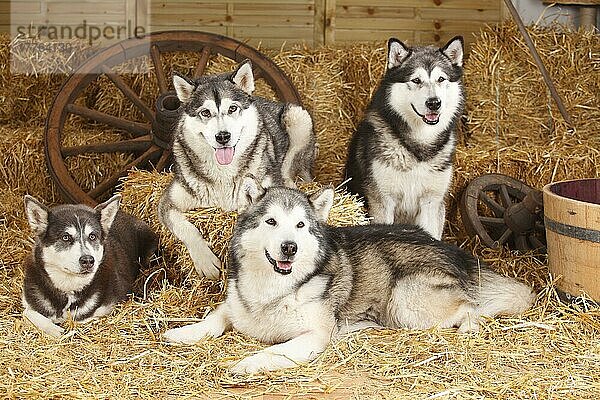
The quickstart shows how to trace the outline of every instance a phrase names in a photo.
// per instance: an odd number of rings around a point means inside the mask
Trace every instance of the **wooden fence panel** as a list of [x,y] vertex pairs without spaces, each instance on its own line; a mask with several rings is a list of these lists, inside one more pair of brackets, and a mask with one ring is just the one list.
[[285,43],[305,43],[310,46],[322,44],[341,44],[360,41],[384,41],[393,35],[412,44],[423,43],[443,44],[450,37],[461,34],[469,44],[473,32],[478,31],[483,24],[498,22],[506,16],[502,0],[257,0],[173,0],[103,0],[97,1],[85,0],[74,2],[67,0],[12,0],[19,11],[10,14],[10,0],[0,0],[0,30],[8,31],[12,14],[12,24],[28,22],[41,23],[47,20],[49,15],[60,16],[59,23],[74,24],[85,18],[89,24],[100,25],[108,23],[115,24],[131,20],[151,31],[192,29],[224,34],[255,45],[261,43],[267,47],[278,47]]

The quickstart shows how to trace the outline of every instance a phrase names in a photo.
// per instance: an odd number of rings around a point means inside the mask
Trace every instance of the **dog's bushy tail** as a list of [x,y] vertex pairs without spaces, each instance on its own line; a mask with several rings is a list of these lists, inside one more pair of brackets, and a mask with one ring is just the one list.
[[499,315],[512,315],[521,314],[531,307],[535,299],[535,295],[532,289],[525,284],[520,282],[513,278],[503,276],[491,270],[483,270],[480,274],[479,287],[477,293],[477,315],[492,317]]
[[291,187],[295,187],[294,180],[297,175],[305,181],[313,180],[312,171],[317,152],[316,138],[313,129],[312,119],[309,113],[301,107],[293,104],[288,104],[284,109],[281,119],[282,125],[286,131],[289,139],[289,147],[283,161],[282,170],[285,185]]

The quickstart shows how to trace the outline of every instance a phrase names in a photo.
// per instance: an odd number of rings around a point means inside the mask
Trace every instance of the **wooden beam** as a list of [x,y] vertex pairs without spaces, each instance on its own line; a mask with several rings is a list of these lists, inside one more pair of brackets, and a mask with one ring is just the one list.
[[333,44],[335,41],[336,19],[336,0],[325,0],[325,9],[324,28],[325,32],[324,41],[325,44]]
[[325,17],[326,9],[325,11],[326,4],[326,0],[315,0],[314,9],[314,23],[313,45],[321,45],[325,43]]

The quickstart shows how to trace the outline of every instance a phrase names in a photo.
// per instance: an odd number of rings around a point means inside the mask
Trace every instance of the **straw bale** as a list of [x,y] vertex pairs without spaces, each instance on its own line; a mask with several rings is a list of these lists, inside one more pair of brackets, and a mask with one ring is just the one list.
[[468,61],[465,66],[465,79],[468,89],[468,100],[470,143],[474,145],[484,145],[493,138],[499,145],[546,146],[558,140],[586,141],[591,139],[597,144],[597,119],[600,114],[598,103],[598,94],[600,90],[600,37],[593,32],[584,30],[574,31],[530,27],[528,31],[573,120],[575,131],[572,135],[567,135],[567,127],[560,114],[522,37],[513,23],[495,27],[490,27],[482,31],[471,49]]
[[39,127],[35,128],[9,125],[0,125],[0,188],[14,191],[18,190],[24,193],[26,192],[45,201],[54,202],[59,200],[57,193],[53,191],[52,184],[46,166],[43,149],[43,129]]
[[43,124],[55,94],[68,76],[94,50],[84,42],[77,40],[43,42],[30,39],[16,38],[11,40],[8,34],[0,34],[0,88],[2,88],[0,98],[0,123],[18,122],[32,126],[38,126]]
[[[193,265],[186,247],[160,223],[157,216],[157,205],[164,190],[172,179],[172,174],[137,170],[133,170],[122,182],[121,193],[123,197],[122,206],[124,210],[149,223],[153,230],[159,233],[159,242],[165,258],[172,260],[173,274],[169,275],[175,277],[183,271],[187,279],[193,271]],[[193,210],[186,213],[186,218],[199,229],[215,254],[225,264],[228,244],[231,237],[237,216],[237,212],[225,212],[221,209],[212,207]],[[364,224],[368,223],[362,203],[354,196],[337,190],[328,222],[336,226],[347,226]],[[314,182],[300,184],[300,188],[307,193],[313,193],[322,186]]]
[[342,181],[343,172],[349,140],[383,71],[385,50],[381,47],[361,43],[343,48],[323,47],[312,49],[297,45],[288,51],[283,51],[273,56],[273,60],[286,72],[301,95],[303,103],[312,115],[319,148],[319,152],[316,162],[315,175],[318,181],[329,183],[338,183]]

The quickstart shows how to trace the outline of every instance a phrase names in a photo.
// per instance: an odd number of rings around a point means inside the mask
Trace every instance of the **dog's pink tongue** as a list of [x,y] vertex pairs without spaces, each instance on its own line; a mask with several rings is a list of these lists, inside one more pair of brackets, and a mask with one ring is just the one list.
[[232,162],[235,150],[234,147],[222,147],[224,148],[219,148],[215,149],[215,153],[217,161],[220,165],[227,165],[231,163]]
[[425,115],[425,118],[429,121],[433,122],[438,120],[439,116],[439,114],[435,113],[429,113]]
[[277,265],[280,270],[284,270],[286,271],[291,270],[292,266],[292,264],[291,262],[283,261],[277,261]]

